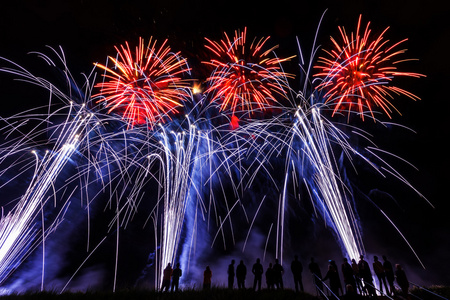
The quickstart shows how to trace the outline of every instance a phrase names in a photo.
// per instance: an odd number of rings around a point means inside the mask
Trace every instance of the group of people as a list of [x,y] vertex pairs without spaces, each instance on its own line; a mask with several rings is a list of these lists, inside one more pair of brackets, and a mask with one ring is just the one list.
[[[247,274],[247,269],[242,259],[235,269],[234,265],[236,260],[232,260],[227,269],[228,279],[228,288],[232,289],[234,286],[234,280],[236,276],[237,285],[239,289],[245,289],[245,282]],[[284,270],[277,258],[273,266],[271,262],[268,268],[265,273],[266,282],[268,289],[274,289],[275,287],[278,289],[283,289],[283,277]],[[252,272],[254,276],[253,286],[253,290],[257,291],[261,290],[261,284],[264,270],[259,258],[258,258],[252,267]]]
[[[317,262],[312,257],[308,267],[313,276],[313,281],[319,295],[324,293],[323,282],[329,281],[328,287],[331,294],[337,298],[340,295],[357,295],[376,296],[376,291],[373,280],[371,269],[368,263],[362,254],[358,262],[353,258],[350,263],[347,258],[343,258],[341,269],[345,286],[345,294],[342,287],[338,269],[339,269],[334,260],[329,260],[328,270],[323,278]],[[404,295],[408,296],[409,282],[404,271],[400,265],[396,263],[395,271],[390,261],[383,255],[383,262],[379,261],[377,256],[373,257],[372,267],[379,284],[379,292],[388,295],[394,295],[394,280],[396,280]],[[268,289],[283,289],[283,282],[284,268],[276,258],[274,265],[271,262],[265,271],[258,257],[252,267],[251,271],[254,277],[253,284],[253,290],[257,291],[261,290],[261,285],[263,276],[265,273],[266,284]],[[246,289],[247,268],[242,259],[236,267],[234,258],[229,265],[227,270],[228,280],[228,288],[234,288],[234,283],[236,279],[238,289]],[[171,283],[171,291],[177,291],[179,286],[179,280],[182,274],[179,262],[174,270],[169,262],[163,273],[163,280],[161,291],[168,291]],[[296,292],[304,290],[302,278],[303,266],[296,254],[290,268],[293,276]],[[208,265],[203,273],[203,289],[211,289],[212,271]]]
[[[351,263],[344,257],[341,267],[342,274],[346,289],[345,293],[350,295],[355,294],[370,296],[376,296],[376,291],[369,263],[365,260],[363,254],[357,263],[355,259],[351,259]],[[394,280],[396,279],[398,285],[401,289],[404,296],[408,296],[409,282],[405,273],[400,264],[396,264],[395,271],[390,261],[383,255],[383,262],[379,261],[378,257],[374,256],[372,266],[374,272],[378,280],[380,293],[392,296],[394,293]],[[313,276],[314,281],[318,294],[323,293],[323,282],[329,279],[329,289],[334,296],[344,295],[337,266],[334,260],[329,261],[328,269],[326,275],[322,277],[319,266],[312,257],[309,268]]]
[[172,269],[170,262],[163,271],[163,279],[162,284],[161,291],[168,291],[171,284],[171,291],[178,291],[180,278],[182,275],[182,271],[179,263],[176,264],[176,268]]

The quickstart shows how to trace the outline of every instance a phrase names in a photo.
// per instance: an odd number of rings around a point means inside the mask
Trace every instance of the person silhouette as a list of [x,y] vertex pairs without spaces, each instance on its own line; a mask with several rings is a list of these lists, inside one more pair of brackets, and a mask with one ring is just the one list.
[[203,282],[203,289],[205,290],[209,290],[211,288],[211,284],[212,272],[209,266],[207,266],[203,274],[204,277]]
[[358,267],[360,275],[363,280],[364,284],[364,289],[368,294],[370,296],[376,297],[375,288],[374,290],[373,284],[373,280],[370,268],[368,263],[364,260],[364,256],[360,254],[360,260],[358,263]]
[[268,288],[270,290],[274,289],[274,278],[272,263],[269,263],[269,267],[267,269],[265,274],[266,278],[267,289]]
[[261,289],[261,282],[263,271],[263,267],[261,263],[259,258],[257,258],[256,263],[253,265],[252,270],[253,275],[254,273],[254,277],[253,290],[257,291],[256,290],[257,285],[258,287],[258,291],[262,290]]
[[235,262],[234,258],[229,265],[228,268],[227,272],[228,276],[228,288],[231,289],[233,288],[234,284],[235,270],[234,266]]
[[329,284],[332,295],[330,295],[336,299],[339,299],[339,290],[341,286],[340,280],[337,272],[335,268],[331,263],[328,267],[328,270],[325,276],[322,280],[322,281],[329,280]]
[[273,266],[274,282],[274,283],[278,290],[279,289],[283,289],[283,279],[284,269],[281,264],[280,265],[278,258],[277,260],[276,258],[275,263]]
[[163,279],[161,288],[161,292],[166,291],[168,291],[170,287],[172,273],[173,271],[170,263],[168,263],[166,267],[163,271]]
[[291,273],[292,271],[295,287],[295,291],[297,292],[299,291],[299,287],[300,285],[300,289],[303,293],[304,289],[302,281],[302,275],[303,267],[302,263],[298,260],[298,255],[296,255],[295,254],[294,259],[291,264]]
[[409,282],[406,275],[405,271],[403,269],[400,264],[396,264],[395,266],[396,270],[395,271],[395,275],[397,283],[400,287],[402,291],[402,293],[405,298],[409,299],[409,291],[408,293],[409,287]]
[[393,295],[395,290],[394,285],[394,279],[395,279],[393,267],[390,261],[389,261],[385,255],[382,256],[383,260],[383,266],[388,284],[389,284],[389,295],[391,296]]
[[240,289],[245,289],[245,280],[247,272],[247,269],[243,261],[244,260],[240,260],[240,264],[236,267],[236,277],[239,290]]
[[179,280],[182,275],[182,271],[180,267],[180,263],[177,263],[175,269],[173,269],[172,276],[172,280],[171,291],[178,291],[179,285]]
[[308,266],[309,269],[312,274],[313,278],[313,282],[316,287],[317,295],[321,296],[321,295],[323,292],[323,285],[321,279],[322,278],[321,271],[319,265],[315,261],[313,257],[312,257]]
[[377,277],[379,284],[379,289],[380,293],[383,293],[383,288],[384,286],[385,293],[388,294],[389,292],[387,285],[386,279],[386,275],[384,269],[383,264],[379,261],[377,256],[374,256],[373,269]]
[[329,260],[329,264],[333,267],[336,272],[338,279],[339,285],[338,289],[342,292],[340,293],[343,294],[343,291],[340,279],[338,268],[336,262],[333,260]]
[[353,287],[353,291],[357,290],[356,289],[356,285],[352,267],[348,262],[347,258],[343,258],[343,262],[341,266],[341,268],[345,285],[345,286],[347,290],[347,286],[350,285]]
[[358,266],[355,259],[352,259],[351,262],[352,262],[351,266],[353,270],[353,274],[355,281],[357,290],[355,290],[355,292],[359,291],[360,295],[364,293],[361,281],[361,279]]

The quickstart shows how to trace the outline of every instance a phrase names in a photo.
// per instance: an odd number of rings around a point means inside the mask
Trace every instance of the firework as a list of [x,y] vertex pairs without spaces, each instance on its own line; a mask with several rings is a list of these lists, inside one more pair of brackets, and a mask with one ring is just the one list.
[[[314,107],[310,110],[312,120],[308,120],[307,116],[302,109],[297,110],[296,115],[296,121],[293,127],[293,135],[301,140],[301,151],[308,157],[301,164],[297,163],[295,167],[299,169],[299,173],[309,188],[311,198],[316,201],[316,209],[322,211],[324,220],[330,224],[338,236],[349,258],[357,259],[360,253],[364,253],[362,239],[356,224],[355,214],[348,200],[345,183],[339,171],[334,152],[329,142],[334,140],[344,149],[355,154],[357,152],[341,137],[343,136],[337,128],[325,120],[320,112],[320,108]],[[307,171],[306,172],[299,167],[306,165]],[[301,175],[310,172],[310,176]]]
[[[266,195],[256,200],[259,191],[251,188],[254,182],[264,181],[265,188],[279,192],[276,226],[270,225],[266,245],[272,233],[276,231],[276,255],[282,263],[285,226],[290,183],[295,184],[294,189],[306,187],[316,212],[335,233],[348,256],[353,259],[364,252],[355,211],[351,204],[351,189],[343,173],[339,156],[343,153],[351,160],[357,155],[381,173],[387,172],[408,183],[390,166],[377,167],[349,144],[349,137],[323,116],[323,102],[336,104],[335,112],[357,107],[362,116],[367,106],[373,117],[373,106],[380,106],[389,117],[392,106],[386,99],[397,93],[416,97],[400,89],[387,85],[396,76],[420,77],[419,73],[401,73],[389,66],[402,51],[395,50],[401,42],[387,48],[383,36],[386,30],[371,43],[368,25],[363,36],[359,37],[360,19],[356,33],[348,38],[343,27],[341,33],[347,44],[327,53],[332,58],[320,58],[317,76],[323,79],[317,89],[312,88],[307,98],[307,88],[293,99],[287,80],[291,75],[284,73],[280,64],[289,59],[279,59],[274,54],[275,47],[266,49],[269,37],[247,43],[247,30],[237,31],[231,40],[225,32],[223,41],[215,42],[208,39],[206,47],[213,58],[203,63],[214,69],[207,81],[204,95],[197,85],[189,92],[190,83],[185,78],[190,70],[185,59],[170,51],[166,41],[159,47],[151,39],[146,47],[142,38],[133,52],[128,43],[116,48],[117,56],[104,65],[96,64],[104,73],[102,82],[95,85],[99,91],[94,98],[90,97],[90,81],[82,103],[99,105],[79,105],[46,81],[23,74],[25,80],[41,85],[63,100],[66,111],[52,129],[52,138],[39,144],[52,144],[51,150],[41,158],[34,152],[35,162],[28,165],[36,168],[31,182],[15,209],[0,220],[0,284],[23,257],[24,249],[34,241],[36,245],[45,241],[47,234],[57,226],[63,215],[43,231],[41,240],[35,238],[32,223],[43,211],[42,205],[52,197],[51,189],[68,189],[70,183],[77,182],[76,189],[82,191],[89,215],[89,205],[99,193],[106,193],[107,207],[115,209],[115,215],[109,226],[109,234],[115,232],[117,241],[114,289],[116,284],[120,229],[130,222],[144,199],[154,205],[149,216],[154,226],[155,260],[155,285],[159,286],[163,269],[169,262],[175,264],[177,257],[185,269],[196,250],[197,241],[209,243],[209,231],[199,239],[197,229],[217,228],[212,244],[219,235],[223,237],[224,247],[229,224],[234,245],[235,239],[232,219],[234,210],[242,209],[249,227],[243,250],[259,212],[270,199]],[[31,133],[0,148],[0,164],[6,165],[5,157],[30,148],[23,140],[33,144],[47,128],[38,133]],[[77,152],[81,158],[76,163],[75,174],[65,180],[62,187],[53,188],[56,178],[64,176],[62,170]],[[230,126],[215,126],[210,108],[216,104],[230,121]],[[282,112],[271,118],[254,118],[249,122],[241,122],[239,116],[250,115],[274,108]],[[253,200],[260,201],[250,223],[244,206],[249,207],[246,193],[255,193]],[[281,103],[285,100],[291,103],[300,101],[299,105],[282,108]],[[100,111],[99,106],[107,107],[107,114],[92,113],[93,109]],[[96,180],[101,181],[102,188],[96,191],[91,183]],[[28,116],[22,115],[18,120],[6,119],[19,125]],[[370,152],[384,163],[377,153],[377,149],[369,148]],[[49,116],[44,116],[42,124],[53,123]],[[354,78],[344,77],[344,72],[350,72]],[[315,97],[325,90],[325,98]],[[17,249],[17,253],[9,254],[9,248]],[[158,186],[147,189],[150,181]],[[310,106],[308,99],[319,99]],[[178,119],[181,108],[186,115]],[[106,235],[86,259],[105,240]],[[356,71],[357,61],[361,67]]]
[[236,31],[233,39],[230,39],[226,33],[224,33],[224,39],[218,42],[205,38],[207,42],[205,47],[210,53],[211,57],[209,61],[202,62],[212,67],[213,71],[211,75],[207,79],[208,87],[204,93],[213,93],[211,101],[220,103],[220,111],[228,109],[234,114],[239,111],[247,112],[251,115],[256,111],[263,111],[271,107],[272,103],[278,103],[280,98],[287,98],[288,85],[287,82],[287,77],[292,77],[292,75],[284,73],[279,64],[292,58],[279,58],[273,55],[273,51],[277,46],[266,49],[266,44],[270,37],[262,38],[247,44],[247,28],[242,31]]
[[[3,167],[8,161],[19,155],[22,160],[16,160],[12,166],[24,170],[20,173],[32,173],[32,177],[25,191],[13,208],[0,221],[0,283],[4,283],[13,270],[19,266],[28,255],[46,240],[47,236],[56,229],[63,218],[70,203],[69,199],[61,204],[56,201],[60,190],[55,182],[80,146],[96,125],[96,117],[87,111],[85,103],[79,104],[73,100],[83,96],[83,89],[75,84],[69,71],[65,69],[66,78],[70,88],[70,92],[66,93],[45,79],[36,76],[19,66],[3,58],[2,59],[13,64],[13,67],[1,68],[0,71],[12,74],[24,80],[47,90],[52,98],[58,98],[63,106],[53,113],[43,114],[33,110],[3,119],[7,123],[1,130],[7,137],[0,149],[0,163]],[[56,218],[52,221],[45,220],[44,207],[54,198],[54,209],[59,211]],[[30,118],[35,118],[39,124],[26,131],[23,127]],[[40,236],[34,224],[40,214],[42,216]],[[91,78],[87,78],[84,87],[88,92],[92,87]],[[59,118],[65,116],[65,121],[49,126],[54,118]],[[51,131],[50,138],[46,141],[38,140],[43,134]],[[62,62],[65,67],[64,55],[52,49]],[[11,165],[1,170],[2,175],[11,170]],[[29,162],[26,158],[31,153],[35,162]],[[42,290],[44,279],[44,262],[42,268]],[[48,56],[40,54],[44,59],[49,60]],[[46,147],[45,151],[39,150]]]
[[171,119],[170,115],[178,112],[183,105],[184,99],[190,95],[187,91],[190,83],[182,78],[190,72],[186,59],[180,57],[180,53],[172,53],[166,39],[158,49],[157,42],[150,39],[146,47],[141,37],[134,53],[127,42],[119,48],[115,47],[117,51],[117,58],[109,56],[112,66],[97,64],[97,66],[105,71],[104,81],[95,86],[101,90],[96,96],[103,96],[98,102],[104,102],[109,112],[115,111],[122,115],[131,128],[136,125],[148,124],[151,129],[157,122],[163,122],[167,119]]
[[[6,218],[1,220],[0,233],[0,263],[2,267],[0,269],[0,283],[4,281],[9,274],[11,266],[20,264],[22,258],[26,255],[29,244],[35,237],[32,224],[45,205],[50,197],[46,197],[46,195],[52,187],[53,183],[60,173],[73,153],[77,150],[79,143],[79,138],[76,132],[89,121],[90,116],[85,117],[80,113],[76,116],[76,120],[70,124],[60,137],[58,137],[58,142],[53,151],[47,151],[42,160],[35,151],[31,152],[36,156],[36,165],[35,174],[32,181],[17,205],[15,207],[13,212],[10,212]],[[48,230],[45,230],[42,239],[44,240]]]
[[374,110],[378,108],[390,118],[393,111],[398,111],[390,101],[396,95],[404,95],[414,100],[420,99],[417,96],[393,84],[394,77],[422,77],[422,74],[398,71],[397,65],[407,60],[400,57],[407,51],[399,48],[407,39],[403,40],[392,45],[383,37],[389,28],[389,26],[377,36],[372,37],[369,21],[362,34],[361,19],[360,15],[355,33],[348,35],[344,27],[339,27],[341,38],[341,43],[333,38],[331,40],[334,47],[331,51],[325,50],[326,56],[320,57],[315,67],[319,71],[314,75],[323,79],[317,89],[325,91],[324,100],[334,106],[333,115],[339,111],[357,111],[363,120],[367,110],[375,121]]

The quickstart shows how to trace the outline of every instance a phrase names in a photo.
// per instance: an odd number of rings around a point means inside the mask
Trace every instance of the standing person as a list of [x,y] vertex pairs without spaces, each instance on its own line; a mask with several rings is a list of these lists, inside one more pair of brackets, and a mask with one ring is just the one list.
[[357,264],[355,259],[351,259],[352,263],[351,266],[353,270],[353,274],[355,281],[357,289],[355,292],[358,291],[360,292],[358,293],[362,295],[364,293],[363,291],[360,274],[359,271],[358,264]]
[[265,274],[266,278],[267,289],[268,288],[270,290],[274,289],[274,285],[273,270],[272,263],[269,263],[269,267],[267,269]]
[[203,277],[204,277],[203,282],[203,289],[206,290],[210,290],[211,286],[211,284],[212,272],[209,266],[207,266],[204,272]]
[[179,280],[182,275],[182,271],[180,267],[180,263],[177,263],[175,268],[172,273],[172,280],[171,291],[173,292],[175,288],[176,293],[177,292],[179,287]]
[[409,287],[409,282],[407,278],[406,274],[399,263],[395,265],[396,268],[395,275],[397,283],[400,287],[405,298],[409,299],[409,295],[408,291]]
[[277,289],[283,289],[283,279],[282,277],[284,273],[284,269],[281,264],[280,265],[278,258],[277,260],[276,258],[275,263],[273,266],[274,282],[275,286],[276,284]]
[[300,289],[303,293],[304,290],[302,280],[302,275],[303,267],[302,263],[298,260],[298,255],[296,255],[295,254],[294,259],[291,264],[291,270],[293,275],[295,287],[296,292],[298,292],[300,285]]
[[321,280],[324,281],[328,279],[329,279],[329,283],[331,292],[332,292],[335,299],[339,299],[339,290],[341,285],[339,277],[337,272],[332,264],[331,263],[328,267],[328,270],[325,277]]
[[335,261],[333,260],[329,260],[329,263],[334,269],[335,270],[338,277],[339,286],[338,288],[341,292],[342,295],[343,293],[342,285],[341,283],[339,274],[337,265]]
[[228,267],[227,273],[228,275],[228,288],[231,289],[233,288],[234,284],[235,270],[234,268],[235,260],[233,259]]
[[256,262],[253,266],[252,268],[252,272],[254,275],[254,279],[253,290],[257,291],[256,290],[256,287],[258,283],[258,291],[262,290],[261,289],[261,282],[263,271],[263,267],[261,263],[259,258],[257,258]]
[[382,263],[379,261],[377,256],[374,256],[373,269],[377,277],[379,284],[379,289],[381,294],[383,290],[383,286],[386,293],[387,294],[389,293],[386,281],[386,275]]
[[358,267],[360,275],[364,282],[364,290],[367,292],[368,296],[376,296],[375,290],[373,286],[373,280],[370,268],[368,263],[364,260],[364,256],[360,254],[360,260],[358,263]]
[[321,279],[322,277],[319,265],[315,262],[313,257],[312,257],[308,267],[309,267],[309,269],[312,274],[313,278],[313,282],[316,287],[317,293],[320,296],[323,291],[323,285]]
[[356,291],[356,286],[353,269],[351,265],[348,262],[347,258],[343,258],[343,262],[341,266],[341,268],[343,276],[346,289],[348,285],[351,285],[353,289],[353,291]]
[[383,266],[387,281],[389,285],[389,295],[391,296],[393,295],[395,290],[394,285],[394,272],[393,267],[391,263],[384,254],[382,257],[384,262],[383,261]]
[[168,263],[168,264],[164,270],[163,271],[163,279],[162,283],[161,292],[165,291],[169,291],[171,280],[172,273],[173,271],[170,263]]
[[236,277],[239,290],[240,289],[245,289],[245,280],[247,272],[246,266],[244,264],[243,260],[241,260],[239,265],[236,268]]

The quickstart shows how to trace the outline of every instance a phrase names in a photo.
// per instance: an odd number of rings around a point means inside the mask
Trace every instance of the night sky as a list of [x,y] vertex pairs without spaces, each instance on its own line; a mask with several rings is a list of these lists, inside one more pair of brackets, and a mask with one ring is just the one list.
[[[276,53],[282,56],[298,55],[296,37],[298,37],[304,53],[309,53],[321,15],[327,10],[318,34],[318,44],[328,46],[330,35],[338,37],[337,26],[345,26],[349,31],[353,30],[359,15],[363,14],[363,22],[372,21],[371,29],[380,31],[390,25],[386,37],[394,41],[409,38],[404,45],[408,50],[405,57],[419,59],[406,65],[408,70],[425,74],[426,78],[405,80],[403,87],[419,96],[423,100],[415,102],[405,97],[392,100],[403,115],[393,114],[393,122],[407,126],[416,132],[391,128],[373,133],[377,145],[404,158],[417,167],[418,171],[405,164],[399,164],[401,173],[434,205],[434,209],[412,191],[402,186],[398,181],[382,178],[373,174],[362,174],[358,181],[359,193],[371,196],[378,205],[389,212],[425,264],[428,270],[421,270],[409,249],[381,215],[373,213],[373,207],[361,196],[360,215],[366,231],[365,241],[367,252],[381,255],[380,251],[391,251],[393,257],[401,257],[424,283],[450,284],[450,276],[446,270],[450,245],[449,197],[447,191],[450,180],[450,162],[447,143],[449,136],[448,114],[450,110],[448,98],[448,80],[450,39],[449,6],[438,1],[360,1],[356,4],[351,1],[223,1],[177,0],[155,1],[112,1],[54,0],[50,1],[10,1],[2,6],[2,16],[0,20],[0,55],[32,69],[40,68],[36,57],[27,53],[31,51],[46,51],[46,45],[64,48],[70,69],[76,74],[90,72],[95,62],[104,63],[107,56],[115,54],[114,46],[126,41],[133,42],[141,36],[145,38],[152,36],[162,40],[167,38],[173,50],[182,52],[195,68],[204,45],[204,37],[220,39],[223,31],[230,33],[247,25],[249,35],[261,37],[270,35],[273,43],[280,46]],[[0,74],[0,115],[7,116],[25,107],[31,107],[46,103],[46,95],[40,95],[33,89],[24,89],[26,85],[12,81],[11,77]]]

